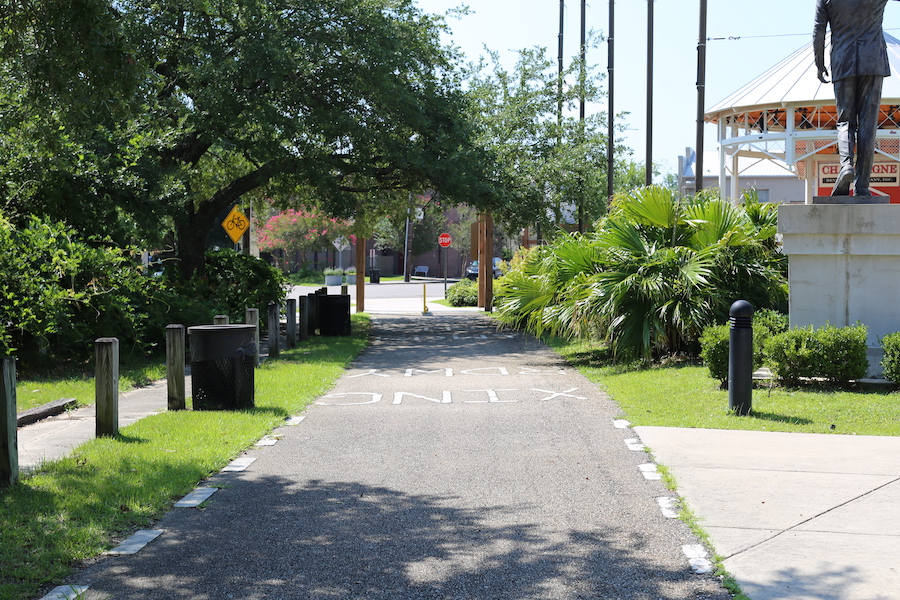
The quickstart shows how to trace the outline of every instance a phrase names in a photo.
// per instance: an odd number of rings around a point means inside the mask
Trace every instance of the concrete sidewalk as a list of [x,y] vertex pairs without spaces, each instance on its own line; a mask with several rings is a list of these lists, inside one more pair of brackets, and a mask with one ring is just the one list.
[[637,427],[636,431],[659,463],[668,467],[677,480],[679,493],[699,518],[719,554],[725,557],[724,564],[752,600],[895,600],[900,597],[900,438],[863,436]]

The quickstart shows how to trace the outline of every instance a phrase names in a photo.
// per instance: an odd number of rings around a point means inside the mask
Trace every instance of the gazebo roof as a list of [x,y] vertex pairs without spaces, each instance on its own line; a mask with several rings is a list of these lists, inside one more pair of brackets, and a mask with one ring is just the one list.
[[[706,111],[706,122],[718,122],[721,117],[737,114],[750,115],[787,108],[811,108],[834,106],[835,98],[832,85],[820,83],[815,65],[812,40],[810,42]],[[900,104],[900,40],[884,33],[892,75],[885,79],[882,94],[882,106],[889,107]],[[826,40],[826,57],[830,52],[830,34]],[[885,110],[889,115],[893,110]]]

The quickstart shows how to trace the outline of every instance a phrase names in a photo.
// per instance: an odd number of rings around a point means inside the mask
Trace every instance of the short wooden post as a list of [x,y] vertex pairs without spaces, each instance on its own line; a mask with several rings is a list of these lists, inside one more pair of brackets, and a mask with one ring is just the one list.
[[343,284],[341,287],[341,295],[348,295],[348,289],[349,289],[347,284]]
[[275,358],[279,356],[280,352],[279,345],[280,323],[280,308],[278,303],[273,302],[268,304],[268,354],[270,358]]
[[169,324],[166,329],[167,388],[168,392],[168,410],[184,410],[186,406],[185,381],[185,329],[183,324]]
[[286,330],[287,340],[287,348],[293,348],[296,346],[297,328],[297,299],[291,298],[287,300],[286,314],[287,320]]
[[304,295],[299,297],[300,307],[300,316],[299,339],[302,341],[307,340],[309,336],[310,300],[308,296]]
[[17,484],[19,471],[17,437],[16,385],[15,358],[0,358],[0,488],[11,486]]
[[254,337],[254,342],[256,351],[255,356],[255,361],[257,367],[260,363],[260,355],[261,351],[260,342],[259,313],[259,309],[255,308],[247,308],[245,311],[245,324],[250,324],[256,326]]
[[113,436],[118,435],[118,391],[119,369],[119,340],[115,338],[100,338],[95,341],[95,395],[96,417],[96,437]]
[[213,324],[218,325],[229,325],[229,315],[216,315],[213,320]]

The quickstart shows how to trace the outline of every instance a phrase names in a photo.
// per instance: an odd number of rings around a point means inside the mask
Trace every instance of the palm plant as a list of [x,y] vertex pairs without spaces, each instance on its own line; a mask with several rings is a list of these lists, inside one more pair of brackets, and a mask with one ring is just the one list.
[[649,360],[665,354],[680,351],[696,343],[704,327],[723,320],[732,301],[750,294],[759,308],[776,305],[784,294],[782,260],[774,245],[774,212],[750,197],[745,198],[746,208],[737,207],[706,192],[684,199],[661,187],[643,188],[616,199],[606,217],[597,224],[597,232],[583,236],[568,234],[560,236],[551,246],[534,250],[507,274],[497,292],[496,304],[501,320],[540,334],[546,332],[572,337],[598,337],[607,341],[617,358]]

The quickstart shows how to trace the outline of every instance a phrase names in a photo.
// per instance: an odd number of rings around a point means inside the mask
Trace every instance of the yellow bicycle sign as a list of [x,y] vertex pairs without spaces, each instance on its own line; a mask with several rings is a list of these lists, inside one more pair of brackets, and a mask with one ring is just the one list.
[[250,226],[249,219],[242,213],[237,205],[235,205],[223,222],[222,226],[233,243],[237,243]]

